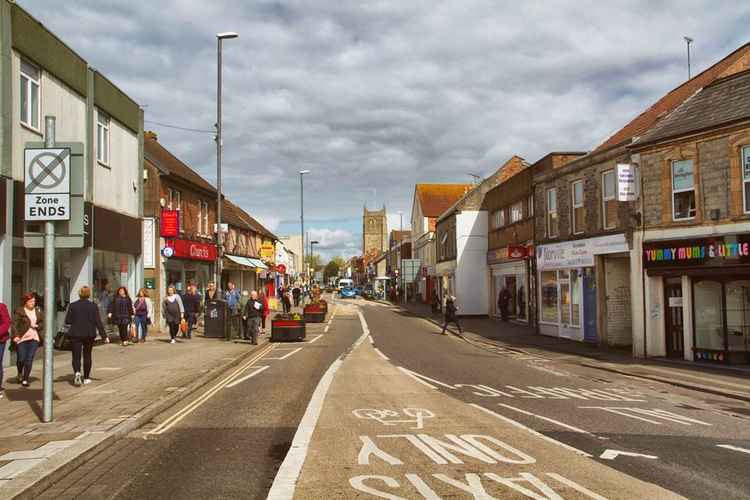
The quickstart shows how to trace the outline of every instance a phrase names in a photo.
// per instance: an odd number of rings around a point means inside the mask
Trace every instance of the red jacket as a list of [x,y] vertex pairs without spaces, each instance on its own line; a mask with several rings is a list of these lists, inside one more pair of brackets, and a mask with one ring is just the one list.
[[10,316],[7,308],[5,304],[0,303],[0,343],[6,342],[9,338],[9,332],[11,324]]
[[267,317],[270,313],[268,300],[266,296],[265,295],[262,299],[263,311],[262,313],[263,317]]

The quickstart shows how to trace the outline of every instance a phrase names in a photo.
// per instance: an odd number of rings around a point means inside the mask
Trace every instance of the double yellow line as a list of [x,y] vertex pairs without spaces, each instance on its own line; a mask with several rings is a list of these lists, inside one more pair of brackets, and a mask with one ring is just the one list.
[[274,349],[275,344],[268,344],[249,360],[243,364],[228,376],[209,390],[204,393],[198,398],[183,408],[160,424],[155,428],[147,433],[147,435],[160,435],[167,431],[204,403],[214,395],[229,384],[246,370],[252,366],[264,356]]

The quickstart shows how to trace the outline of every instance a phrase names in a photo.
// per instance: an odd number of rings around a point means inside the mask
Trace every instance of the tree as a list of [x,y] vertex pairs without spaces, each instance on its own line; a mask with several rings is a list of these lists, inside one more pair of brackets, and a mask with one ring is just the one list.
[[337,256],[331,259],[326,265],[324,271],[324,275],[325,279],[338,276],[341,269],[345,264],[344,258]]
[[311,268],[313,273],[323,268],[320,255],[315,254],[313,255],[305,255],[305,272],[307,271],[308,267]]

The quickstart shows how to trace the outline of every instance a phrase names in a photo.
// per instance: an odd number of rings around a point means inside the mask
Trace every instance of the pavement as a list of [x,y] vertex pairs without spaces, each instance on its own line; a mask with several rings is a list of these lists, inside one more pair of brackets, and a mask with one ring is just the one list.
[[96,345],[93,354],[92,384],[75,387],[69,352],[56,352],[54,359],[54,420],[50,423],[42,423],[42,379],[43,357],[41,351],[37,355],[28,388],[23,388],[15,382],[15,368],[6,369],[5,398],[0,401],[0,412],[3,416],[3,425],[0,429],[0,498],[31,498],[103,446],[150,420],[154,416],[189,395],[224,371],[241,362],[266,343],[266,338],[262,337],[259,347],[207,338],[196,332],[191,340],[178,339],[177,344],[169,344],[168,335],[152,334],[147,342],[123,347],[116,343]]
[[[524,324],[489,318],[459,318],[464,333],[460,334],[451,325],[450,332],[477,346],[509,356],[527,357],[532,356],[544,359],[558,359],[562,356],[568,356],[566,362],[614,373],[667,383],[676,386],[750,402],[750,367],[745,365],[739,366],[714,365],[664,358],[634,359],[629,349],[603,347],[576,341],[537,334],[534,328]],[[408,303],[397,307],[442,326],[442,316],[433,313],[428,305],[419,303]],[[393,306],[389,302],[383,305]]]

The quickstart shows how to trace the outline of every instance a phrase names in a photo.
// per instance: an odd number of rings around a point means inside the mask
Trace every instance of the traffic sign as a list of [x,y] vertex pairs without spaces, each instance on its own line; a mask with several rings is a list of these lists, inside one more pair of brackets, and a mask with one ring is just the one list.
[[71,150],[67,148],[26,148],[24,152],[25,194],[25,221],[43,221],[70,220],[70,162]]

